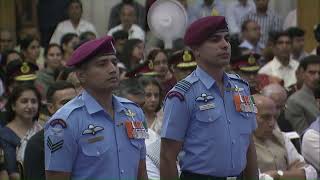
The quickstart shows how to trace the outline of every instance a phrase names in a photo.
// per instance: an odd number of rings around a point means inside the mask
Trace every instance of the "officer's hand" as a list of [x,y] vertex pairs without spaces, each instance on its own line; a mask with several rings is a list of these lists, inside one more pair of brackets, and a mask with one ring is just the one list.
[[305,166],[305,163],[300,161],[301,160],[297,160],[293,162],[289,165],[288,170],[291,171],[297,170],[303,168],[301,167]]

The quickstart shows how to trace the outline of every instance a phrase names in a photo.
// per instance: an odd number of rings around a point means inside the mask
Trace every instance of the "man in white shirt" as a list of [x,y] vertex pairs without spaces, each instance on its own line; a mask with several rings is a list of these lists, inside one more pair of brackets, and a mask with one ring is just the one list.
[[300,61],[305,57],[309,55],[305,50],[304,52],[305,36],[305,31],[302,29],[298,27],[289,27],[291,28],[287,29],[288,32],[292,42],[292,45],[291,58],[297,61]]
[[243,39],[243,41],[239,46],[240,48],[244,48],[249,50],[253,53],[260,54],[261,56],[264,45],[260,43],[261,32],[260,25],[256,22],[253,20],[247,19],[249,20],[244,21],[241,27],[241,31]]
[[53,34],[51,38],[50,43],[55,43],[60,44],[61,39],[65,34],[70,33],[74,33],[78,35],[79,37],[81,33],[88,32],[92,32],[98,37],[95,27],[89,22],[84,20],[81,18],[83,10],[81,1],[79,0],[70,0],[68,7],[68,15],[69,19],[66,20],[59,23]]
[[120,18],[121,24],[109,30],[107,34],[111,36],[115,32],[121,30],[128,32],[128,39],[139,39],[143,41],[144,41],[145,37],[145,33],[143,29],[136,24],[135,25],[136,19],[136,14],[135,10],[133,6],[129,4],[124,4],[122,7],[120,15]]
[[284,82],[284,87],[287,89],[292,85],[296,83],[297,81],[295,73],[300,63],[294,60],[290,59],[291,47],[291,41],[288,33],[286,32],[279,32],[275,34],[274,39],[274,45],[273,49],[274,55],[275,55],[273,59],[260,69],[258,73],[260,74],[264,74],[277,77],[283,80]]
[[229,30],[231,34],[235,34],[240,33],[241,23],[241,19],[247,15],[251,12],[255,12],[255,7],[254,3],[250,0],[236,0],[238,1],[231,2],[228,7],[226,12],[226,16],[229,28]]

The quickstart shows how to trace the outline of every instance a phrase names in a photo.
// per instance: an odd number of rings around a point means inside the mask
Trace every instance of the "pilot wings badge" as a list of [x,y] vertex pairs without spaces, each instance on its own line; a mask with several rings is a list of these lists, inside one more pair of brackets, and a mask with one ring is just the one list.
[[82,135],[90,134],[94,135],[99,132],[104,130],[104,128],[100,126],[95,126],[91,124],[90,124],[87,129],[85,129],[82,133]]

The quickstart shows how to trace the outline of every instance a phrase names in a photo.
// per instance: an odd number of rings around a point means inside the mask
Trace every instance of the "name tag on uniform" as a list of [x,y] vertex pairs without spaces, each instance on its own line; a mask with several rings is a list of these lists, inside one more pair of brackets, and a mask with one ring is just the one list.
[[104,138],[104,136],[99,136],[91,138],[90,138],[87,140],[89,144],[90,143],[94,143],[100,141],[102,141]]
[[216,107],[214,103],[210,103],[203,105],[199,106],[200,111],[202,111],[215,108]]

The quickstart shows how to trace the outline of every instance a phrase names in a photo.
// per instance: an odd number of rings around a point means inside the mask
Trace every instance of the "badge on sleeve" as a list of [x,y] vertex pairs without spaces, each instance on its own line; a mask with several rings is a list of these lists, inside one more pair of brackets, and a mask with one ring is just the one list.
[[50,135],[47,139],[47,145],[51,152],[52,153],[53,153],[62,148],[63,146],[64,140],[62,139],[56,139],[54,136],[50,138]]
[[184,97],[180,92],[176,91],[170,91],[167,95],[166,97],[170,99],[174,97],[177,97],[180,101],[184,101]]

